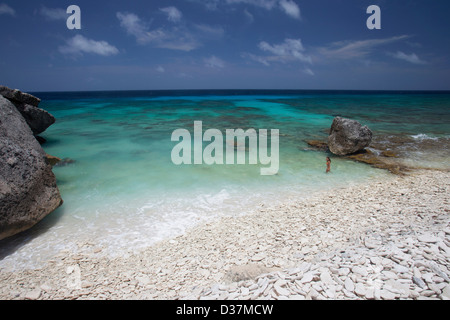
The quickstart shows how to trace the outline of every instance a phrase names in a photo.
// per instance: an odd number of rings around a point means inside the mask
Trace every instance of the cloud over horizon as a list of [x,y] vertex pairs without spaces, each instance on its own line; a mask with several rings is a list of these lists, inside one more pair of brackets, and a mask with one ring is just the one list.
[[77,35],[72,38],[66,41],[66,45],[59,47],[59,52],[63,54],[74,55],[82,55],[83,53],[98,54],[96,55],[107,56],[119,54],[119,50],[105,41],[97,41],[88,39],[81,35]]
[[0,15],[5,14],[5,15],[9,15],[14,17],[16,14],[15,10],[11,7],[4,3],[0,3]]
[[61,8],[48,8],[44,6],[42,6],[39,12],[39,14],[43,16],[48,20],[54,21],[61,20],[66,20],[69,16],[65,10]]
[[395,53],[390,53],[389,55],[395,58],[414,64],[418,65],[422,65],[427,64],[427,62],[422,60],[414,53],[408,54],[410,55],[403,53],[405,52],[398,51]]

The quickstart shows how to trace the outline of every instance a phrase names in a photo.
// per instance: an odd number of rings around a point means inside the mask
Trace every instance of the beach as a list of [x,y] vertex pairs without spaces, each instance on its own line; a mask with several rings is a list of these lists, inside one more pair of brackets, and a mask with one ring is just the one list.
[[344,188],[316,192],[304,199],[291,199],[280,205],[258,207],[251,213],[236,217],[225,217],[195,226],[183,234],[158,242],[140,251],[113,258],[101,254],[106,250],[93,240],[78,243],[79,251],[63,250],[39,269],[0,272],[0,299],[7,299],[187,299],[318,299],[450,299],[450,218],[449,214],[450,174],[447,170],[416,170],[402,176],[393,175],[386,179],[357,184]]

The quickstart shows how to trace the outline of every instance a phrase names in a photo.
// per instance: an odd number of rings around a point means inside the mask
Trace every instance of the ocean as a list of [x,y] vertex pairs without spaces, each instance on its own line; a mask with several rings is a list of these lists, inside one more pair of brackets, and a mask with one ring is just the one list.
[[[302,199],[317,191],[330,191],[350,185],[388,178],[391,174],[387,171],[312,148],[308,145],[307,140],[326,140],[333,118],[339,116],[357,120],[372,129],[376,145],[388,150],[394,148],[401,162],[409,166],[450,170],[450,92],[309,91],[271,90],[180,90],[174,91],[48,92],[32,93],[42,99],[40,107],[50,112],[58,121],[41,135],[48,141],[42,146],[47,153],[64,160],[53,168],[64,204],[30,230],[0,242],[0,269],[36,268],[62,250],[80,250],[80,243],[88,242],[103,248],[102,253],[112,257],[137,251],[154,243],[180,234],[199,223],[225,216],[237,216],[255,211],[262,206],[274,206],[288,199]],[[177,142],[170,140],[174,130],[185,129],[194,134],[194,121],[202,121],[203,130],[216,129],[224,133],[228,129],[279,130],[278,172],[273,175],[260,175],[260,169],[267,166],[260,164],[187,164],[175,165],[170,155]],[[326,174],[326,155],[331,157],[331,172]],[[372,153],[383,151],[372,147]]]

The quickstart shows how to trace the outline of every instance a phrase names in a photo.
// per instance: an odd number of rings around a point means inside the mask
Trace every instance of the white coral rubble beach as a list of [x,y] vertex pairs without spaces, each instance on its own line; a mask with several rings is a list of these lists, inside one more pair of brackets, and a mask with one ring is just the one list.
[[140,252],[117,258],[106,258],[94,240],[78,244],[83,250],[77,253],[63,251],[40,269],[11,272],[0,270],[0,299],[258,299],[450,299],[450,172],[426,170],[373,183],[315,194],[306,199],[296,200],[269,208],[259,207],[254,213],[237,217],[228,217],[198,226],[180,236],[155,244]]

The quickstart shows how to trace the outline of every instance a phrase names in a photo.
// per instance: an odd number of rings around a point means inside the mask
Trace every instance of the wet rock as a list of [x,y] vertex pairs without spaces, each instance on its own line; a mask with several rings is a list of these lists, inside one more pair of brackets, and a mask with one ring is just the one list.
[[46,162],[52,166],[52,167],[59,163],[61,160],[60,158],[47,154],[46,155]]
[[336,117],[333,121],[328,139],[328,146],[331,152],[337,155],[348,155],[360,151],[369,146],[372,140],[372,131],[367,126],[363,126],[357,121],[340,117]]
[[62,159],[55,164],[56,167],[62,167],[72,164],[76,163],[76,160],[69,158],[64,158]]

